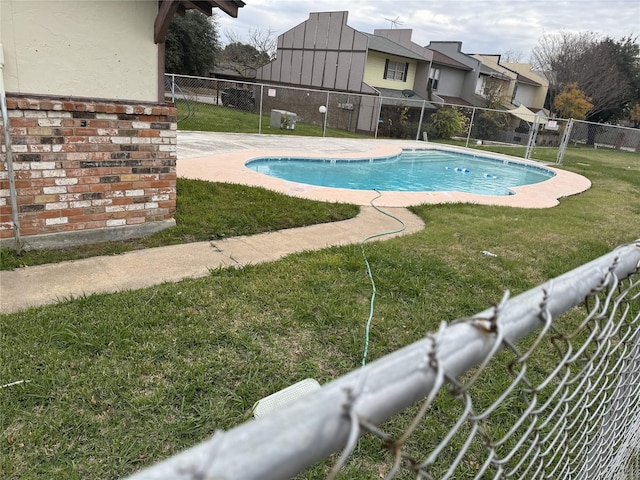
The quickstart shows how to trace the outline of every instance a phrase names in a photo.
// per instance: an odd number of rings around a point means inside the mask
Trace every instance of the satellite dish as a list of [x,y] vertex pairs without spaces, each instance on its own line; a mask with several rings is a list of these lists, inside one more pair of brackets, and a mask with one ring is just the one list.
[[402,95],[405,97],[412,97],[416,94],[415,93],[414,91],[409,89],[404,89],[406,90],[402,90]]

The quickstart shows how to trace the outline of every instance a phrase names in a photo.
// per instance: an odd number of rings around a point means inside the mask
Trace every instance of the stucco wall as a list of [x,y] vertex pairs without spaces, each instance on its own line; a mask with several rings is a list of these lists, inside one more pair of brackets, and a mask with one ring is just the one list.
[[157,102],[158,49],[153,40],[153,27],[157,9],[157,1],[100,0],[88,1],[58,0],[54,1],[2,0],[0,4],[0,31],[5,57],[4,78],[7,92],[26,94],[103,98]]
[[[399,90],[406,89],[413,89],[415,81],[416,69],[416,61],[411,61],[407,62],[407,58],[393,56],[371,51],[367,55],[367,63],[365,69],[364,82],[375,87],[386,88]],[[404,82],[396,80],[388,80],[384,79],[384,71],[386,59],[403,63],[409,63],[407,78]]]

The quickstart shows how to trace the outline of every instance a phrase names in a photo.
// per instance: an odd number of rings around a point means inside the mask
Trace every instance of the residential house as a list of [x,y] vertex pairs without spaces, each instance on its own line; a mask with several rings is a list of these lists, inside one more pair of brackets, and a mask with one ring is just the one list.
[[462,42],[446,41],[432,41],[425,47],[433,52],[432,71],[430,75],[433,94],[446,103],[462,105],[473,105],[478,106],[485,103],[475,94],[482,65],[479,60],[462,52]]
[[210,16],[214,7],[234,17],[245,3],[240,0],[206,0],[197,2],[178,0],[100,0],[96,1],[66,0],[55,1],[3,0],[0,4],[0,81],[0,94],[8,109],[3,109],[0,160],[0,245],[24,243],[27,248],[55,247],[139,236],[173,225],[176,196],[176,110],[164,101],[164,39],[174,14],[195,8]]
[[486,104],[482,106],[488,106],[492,108],[498,108],[505,103],[505,99],[511,100],[515,87],[515,82],[517,77],[516,73],[504,67],[499,63],[500,55],[481,55],[475,54],[471,56],[481,62],[480,68],[480,72],[476,86],[475,93],[484,99]]
[[[329,98],[333,105],[324,105],[332,111],[343,110],[346,115],[355,117],[356,121],[350,124],[355,130],[369,132],[376,130],[385,105],[405,104],[416,109],[427,104],[427,83],[431,57],[431,53],[410,41],[411,31],[376,31],[373,35],[358,31],[347,24],[348,12],[312,12],[308,19],[278,37],[276,59],[257,70],[256,77],[259,81],[283,85],[344,92],[343,96],[333,95]],[[300,111],[293,112],[309,121],[317,115],[317,110],[326,97],[316,95],[312,98],[309,92],[297,93],[307,97],[306,102],[297,101]],[[279,107],[282,96],[287,95],[289,104],[294,101],[290,97],[295,94],[291,91],[272,89],[271,95],[262,99],[266,109]],[[332,119],[335,123],[340,120],[340,116],[333,115]]]
[[523,105],[535,113],[547,114],[549,112],[543,111],[549,85],[549,81],[545,76],[533,71],[531,65],[527,63],[523,63],[501,62],[501,65],[517,74],[516,83],[512,97],[512,103],[516,106]]
[[512,111],[515,116],[529,123],[533,123],[537,113],[538,119],[546,123],[547,114],[543,110],[548,88],[548,80],[532,71],[531,65],[524,63],[504,63],[500,61],[500,55],[472,55],[482,62],[480,75],[477,85],[476,93],[487,100]]

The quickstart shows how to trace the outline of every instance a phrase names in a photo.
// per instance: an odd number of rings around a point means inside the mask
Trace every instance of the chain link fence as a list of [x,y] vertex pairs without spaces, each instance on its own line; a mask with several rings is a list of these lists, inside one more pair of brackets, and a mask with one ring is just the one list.
[[603,124],[577,120],[571,120],[563,131],[563,139],[561,145],[561,150],[557,157],[557,163],[562,163],[565,149],[570,146],[575,148],[594,149],[602,149],[633,152],[640,153],[640,129]]
[[[192,130],[208,130],[235,131],[239,133],[270,133],[324,136],[343,136],[345,132],[373,137],[455,142],[470,148],[500,148],[502,152],[523,158],[560,163],[567,147],[606,148],[640,153],[640,130],[616,126],[552,118],[524,109],[503,110],[457,105],[425,100],[415,97],[411,91],[396,92],[397,96],[390,96],[390,91],[367,95],[198,77],[167,74],[165,78],[166,99],[176,103],[180,128]],[[220,125],[219,107],[227,109],[224,126]]]
[[225,432],[218,432],[209,440],[133,476],[129,480],[158,479],[286,479],[304,472],[299,478],[475,479],[496,478],[539,479],[640,479],[640,239],[511,299],[507,291],[499,304],[472,317],[441,325],[440,329],[417,342],[358,369],[266,415]]

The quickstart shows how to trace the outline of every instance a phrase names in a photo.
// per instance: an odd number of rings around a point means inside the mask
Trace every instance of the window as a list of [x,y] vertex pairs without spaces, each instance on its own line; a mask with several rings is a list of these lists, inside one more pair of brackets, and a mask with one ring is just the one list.
[[408,68],[409,64],[407,63],[398,62],[387,59],[385,62],[384,78],[389,80],[402,81],[406,81],[407,77]]
[[440,74],[440,68],[432,67],[430,70],[428,84],[434,92],[438,89],[439,78]]

